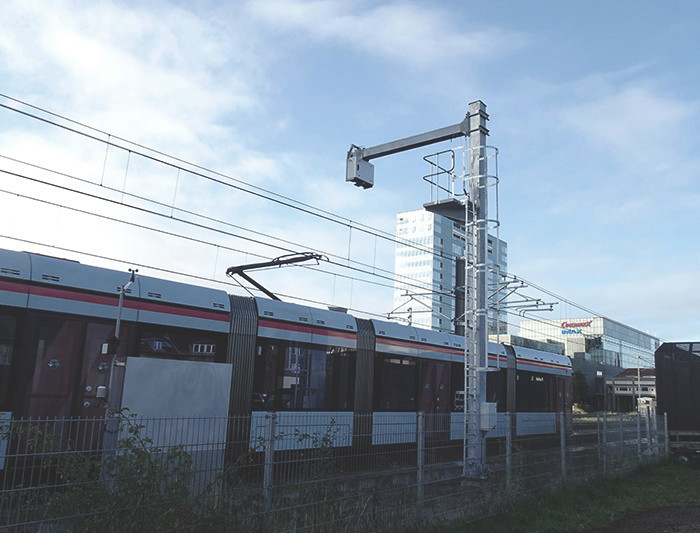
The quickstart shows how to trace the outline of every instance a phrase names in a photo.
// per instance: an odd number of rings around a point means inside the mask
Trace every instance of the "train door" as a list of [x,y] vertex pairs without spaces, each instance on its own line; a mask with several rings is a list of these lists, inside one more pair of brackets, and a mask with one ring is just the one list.
[[[111,324],[95,323],[86,323],[82,352],[80,377],[76,392],[76,400],[72,415],[89,418],[99,418],[104,417],[107,405],[105,401],[97,397],[97,391],[100,386],[109,387],[112,355],[105,355],[101,353],[102,344],[114,335],[115,326]],[[120,330],[120,342],[117,348],[117,356],[123,360],[129,353],[128,348],[131,344],[131,328],[122,326]]]
[[0,313],[0,413],[9,413],[13,411],[15,407],[13,404],[13,389],[16,379],[13,379],[13,368],[16,358],[16,346],[17,328],[18,322],[16,317],[8,313]]
[[63,418],[71,416],[75,399],[80,367],[79,355],[83,344],[84,321],[55,317],[42,316],[35,319],[33,341],[29,343],[26,364],[33,364],[33,371],[26,389],[24,407],[22,415],[29,418]]
[[426,436],[430,439],[444,440],[449,437],[450,407],[450,363],[446,362],[422,360],[421,365],[421,375],[418,410],[425,413],[425,424]]
[[[77,417],[100,418],[105,414],[105,404],[96,397],[98,385],[108,386],[111,357],[101,355],[101,344],[114,333],[114,325],[88,322],[74,318],[47,316],[36,316],[33,321],[31,342],[27,343],[28,349],[25,371],[29,375],[22,416],[30,418],[60,418]],[[122,328],[119,354],[126,353],[129,337],[129,328]]]

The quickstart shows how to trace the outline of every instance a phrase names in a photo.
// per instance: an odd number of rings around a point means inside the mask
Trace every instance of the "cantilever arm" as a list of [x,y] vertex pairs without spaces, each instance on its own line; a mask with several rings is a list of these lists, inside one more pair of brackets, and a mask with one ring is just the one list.
[[374,168],[369,160],[456,138],[469,135],[469,125],[470,117],[468,113],[464,120],[460,123],[424,133],[367,148],[360,147],[352,144],[348,152],[346,162],[346,181],[352,182],[357,186],[365,188],[372,188],[374,181]]
[[362,156],[363,160],[368,160],[405,151],[467,135],[469,131],[469,117],[468,114],[462,122],[428,132],[412,136],[367,148],[361,148]]

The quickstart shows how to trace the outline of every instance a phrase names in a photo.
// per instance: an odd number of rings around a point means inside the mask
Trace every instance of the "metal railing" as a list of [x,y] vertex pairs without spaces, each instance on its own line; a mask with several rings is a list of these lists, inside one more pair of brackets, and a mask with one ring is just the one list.
[[580,483],[626,470],[669,453],[665,418],[618,413],[579,415],[561,414],[555,422],[514,433],[513,415],[503,412],[493,438],[487,438],[487,473],[477,478],[463,477],[463,438],[454,428],[452,414],[394,413],[257,413],[229,418],[143,419],[121,412],[105,419],[15,420],[4,423],[1,438],[6,453],[0,459],[0,529],[18,531],[84,531],[102,528],[132,531],[201,530],[211,531],[237,529],[255,531],[372,531],[417,529],[433,520],[471,521],[498,512],[506,503],[560,485]]

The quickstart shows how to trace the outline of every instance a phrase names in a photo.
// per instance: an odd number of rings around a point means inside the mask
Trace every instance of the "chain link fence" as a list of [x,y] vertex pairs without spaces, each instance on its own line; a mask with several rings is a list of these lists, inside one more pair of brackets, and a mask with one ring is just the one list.
[[479,478],[465,477],[464,441],[454,438],[455,414],[390,413],[254,413],[248,416],[204,419],[141,419],[124,411],[104,419],[14,420],[3,423],[1,447],[0,529],[16,531],[92,531],[100,528],[139,531],[369,531],[417,530],[429,523],[459,521],[464,523],[499,512],[505,504],[565,485],[581,483],[626,470],[669,453],[666,417],[617,413],[559,416],[555,424],[527,430],[529,435],[518,435],[513,414],[502,414],[501,437],[487,439],[487,466]]

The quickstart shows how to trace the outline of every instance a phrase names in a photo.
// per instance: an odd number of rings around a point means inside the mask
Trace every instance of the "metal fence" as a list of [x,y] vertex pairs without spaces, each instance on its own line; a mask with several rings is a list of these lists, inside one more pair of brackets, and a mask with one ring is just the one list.
[[539,428],[531,426],[526,432],[512,430],[515,415],[503,414],[492,433],[499,436],[487,439],[487,474],[474,479],[465,475],[462,438],[455,438],[455,415],[414,414],[293,413],[281,412],[227,418],[195,419],[140,419],[123,412],[104,419],[16,420],[3,423],[0,447],[0,529],[18,531],[91,531],[100,528],[134,531],[346,531],[417,530],[431,522],[464,523],[498,512],[505,504],[566,484],[580,483],[636,467],[640,463],[668,454],[668,434],[665,417],[602,413],[583,415],[562,415]]

